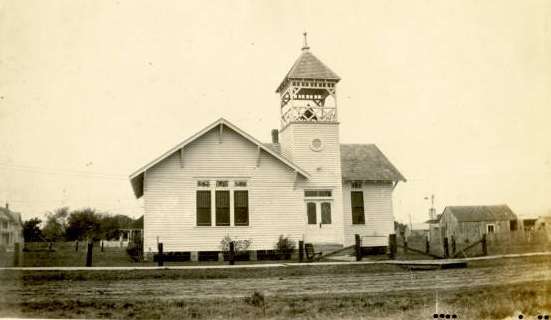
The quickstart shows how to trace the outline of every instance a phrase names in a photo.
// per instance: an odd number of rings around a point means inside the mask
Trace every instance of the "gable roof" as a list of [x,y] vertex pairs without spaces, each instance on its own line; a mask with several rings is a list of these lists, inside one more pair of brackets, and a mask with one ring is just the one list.
[[129,176],[130,180],[135,196],[139,199],[143,194],[143,184],[145,171],[149,169],[184,147],[218,126],[226,126],[247,140],[254,144],[259,148],[263,150],[294,170],[298,173],[307,178],[310,176],[307,172],[293,163],[271,148],[263,144],[228,121],[222,118],[219,119],[202,130],[174,147],[146,165],[139,169]]
[[299,57],[295,62],[283,80],[276,91],[278,93],[280,92],[288,81],[294,79],[320,79],[333,80],[337,82],[341,79],[335,73],[322,62],[311,53],[307,50],[303,50],[302,54]]
[[18,225],[22,225],[21,214],[18,212],[14,212],[9,210],[9,209],[2,207],[0,207],[0,218],[6,219],[15,223]]
[[374,144],[340,144],[342,180],[386,181],[407,181],[404,177]]
[[444,212],[448,211],[455,216],[457,220],[461,222],[474,221],[501,221],[508,220],[517,219],[517,217],[507,205],[492,205],[488,206],[449,206],[445,208]]

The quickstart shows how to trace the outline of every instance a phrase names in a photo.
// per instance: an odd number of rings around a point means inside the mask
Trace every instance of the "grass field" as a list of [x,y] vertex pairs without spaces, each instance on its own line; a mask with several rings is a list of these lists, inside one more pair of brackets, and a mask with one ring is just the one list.
[[[323,295],[295,297],[283,296],[265,296],[251,292],[249,296],[242,298],[191,299],[187,300],[175,299],[171,300],[157,299],[153,297],[144,300],[137,297],[125,297],[117,300],[93,299],[57,299],[53,297],[39,301],[22,302],[16,307],[1,311],[0,316],[17,317],[79,318],[113,318],[162,319],[246,319],[272,318],[276,319],[299,318],[305,319],[328,318],[369,319],[431,319],[436,312],[436,294],[421,291],[378,294]],[[480,287],[467,290],[444,290],[438,292],[439,314],[455,314],[461,319],[501,319],[521,314],[535,316],[551,309],[545,288],[551,286],[549,282],[507,286]]]
[[[0,270],[0,317],[69,318],[204,319],[284,319],[291,318],[308,319],[327,318],[368,319],[433,319],[433,313],[455,315],[460,319],[518,319],[518,314],[523,314],[525,319],[536,319],[537,315],[551,315],[551,275],[548,271],[551,261],[549,256],[540,257],[471,261],[467,269],[414,272],[397,266],[380,264],[317,265],[246,269],[214,269],[102,271],[98,270],[54,271]],[[523,277],[538,272],[540,277],[523,279]],[[323,289],[323,281],[329,282],[328,289]],[[512,281],[513,276],[518,276],[518,281]]]

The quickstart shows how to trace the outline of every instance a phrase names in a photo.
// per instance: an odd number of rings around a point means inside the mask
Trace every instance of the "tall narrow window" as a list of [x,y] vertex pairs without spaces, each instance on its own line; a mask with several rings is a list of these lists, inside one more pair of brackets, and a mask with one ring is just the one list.
[[211,226],[211,191],[196,191],[197,217],[197,226]]
[[216,226],[230,226],[230,197],[229,199],[230,191],[216,191]]
[[365,224],[364,204],[363,193],[362,191],[352,191],[351,194],[352,217],[352,223],[355,224]]
[[317,224],[316,215],[316,203],[312,202],[308,202],[307,205],[307,212],[308,224]]
[[248,191],[244,190],[237,191],[237,189],[234,193],[234,224],[237,226],[249,226],[249,218],[248,213],[249,215],[248,200]]
[[331,203],[327,202],[322,202],[321,205],[321,216],[322,224],[331,224]]

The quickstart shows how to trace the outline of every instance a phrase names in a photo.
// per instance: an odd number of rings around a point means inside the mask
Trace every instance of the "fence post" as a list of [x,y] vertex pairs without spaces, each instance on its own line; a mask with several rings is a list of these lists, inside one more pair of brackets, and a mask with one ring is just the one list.
[[390,259],[394,259],[395,258],[396,248],[396,234],[390,234],[389,237],[389,257]]
[[446,236],[443,240],[444,250],[444,257],[447,258],[449,257],[448,239]]
[[452,245],[451,243],[452,249],[452,255],[455,255],[456,251],[456,242],[454,236],[452,236],[451,239]]
[[482,242],[482,247],[483,255],[486,256],[488,255],[487,249],[487,245],[486,234],[483,234],[482,237],[481,244]]
[[235,254],[235,245],[234,241],[231,241],[230,244],[230,250],[229,255],[230,265],[234,265],[235,261],[234,262]]
[[75,242],[75,252],[78,252],[79,242],[77,239]]
[[303,262],[304,256],[304,241],[300,240],[299,239],[298,245],[299,243],[299,262]]
[[104,242],[105,241],[101,240],[101,252],[104,252]]
[[425,237],[426,241],[426,253],[429,253],[430,251],[430,242],[428,236]]
[[88,243],[87,248],[87,254],[86,263],[86,267],[91,267],[92,265],[92,261],[93,245],[93,241],[92,241]]
[[408,254],[408,244],[407,239],[408,238],[404,237],[404,254]]
[[361,240],[360,235],[356,234],[355,235],[355,245],[356,261],[361,261],[362,257],[362,255]]
[[160,266],[160,267],[164,265],[163,248],[163,243],[158,243],[158,266]]
[[14,246],[13,264],[14,267],[19,267],[19,261],[20,249],[20,245],[19,243],[15,243]]

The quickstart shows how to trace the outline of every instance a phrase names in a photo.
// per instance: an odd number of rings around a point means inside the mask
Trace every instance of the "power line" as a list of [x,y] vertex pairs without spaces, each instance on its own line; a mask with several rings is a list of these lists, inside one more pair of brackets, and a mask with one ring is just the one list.
[[46,174],[69,175],[76,176],[113,179],[128,180],[128,176],[124,175],[111,173],[93,172],[70,170],[44,168],[29,166],[17,165],[0,163],[0,169],[5,170],[14,170]]
[[105,198],[101,198],[81,199],[65,198],[63,199],[59,199],[37,200],[17,200],[9,199],[10,204],[11,203],[43,203],[60,202],[64,201],[79,202],[117,202],[140,201],[140,199],[130,198],[111,199]]

